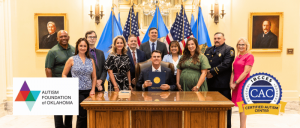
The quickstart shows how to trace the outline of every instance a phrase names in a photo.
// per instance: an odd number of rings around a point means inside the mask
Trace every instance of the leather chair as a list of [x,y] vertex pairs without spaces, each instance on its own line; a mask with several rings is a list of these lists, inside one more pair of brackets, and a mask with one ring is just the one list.
[[[141,71],[151,66],[152,66],[152,62],[150,59],[144,62],[139,63],[135,65],[135,76],[136,82],[138,82]],[[165,67],[166,68],[170,68],[171,70],[171,74],[174,74],[174,65],[172,63],[161,61],[161,66]],[[136,90],[136,86],[135,85],[134,90]]]

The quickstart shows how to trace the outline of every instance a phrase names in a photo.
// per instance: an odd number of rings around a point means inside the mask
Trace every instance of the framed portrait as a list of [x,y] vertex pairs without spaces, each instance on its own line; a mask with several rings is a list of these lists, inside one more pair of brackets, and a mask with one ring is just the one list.
[[68,31],[67,24],[67,17],[66,13],[35,13],[34,19],[35,21],[35,25],[36,47],[36,52],[48,52],[52,47],[58,43],[57,40],[57,32],[60,30],[64,30]]
[[280,52],[282,51],[283,41],[283,12],[268,12],[264,13],[258,12],[252,12],[254,13],[250,13],[249,24],[249,33],[248,37],[250,45],[251,52]]

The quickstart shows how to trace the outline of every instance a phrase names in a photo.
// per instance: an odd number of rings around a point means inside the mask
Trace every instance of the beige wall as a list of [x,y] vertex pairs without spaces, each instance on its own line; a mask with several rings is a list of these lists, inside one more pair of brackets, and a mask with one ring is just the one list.
[[[300,84],[299,74],[300,70],[298,66],[300,64],[299,53],[299,32],[300,12],[299,8],[300,2],[299,0],[285,0],[287,1],[276,0],[219,0],[220,4],[225,4],[225,15],[224,19],[220,19],[220,23],[216,25],[209,15],[210,5],[214,2],[210,0],[202,0],[202,10],[211,40],[213,40],[213,34],[218,31],[221,31],[225,33],[226,43],[232,46],[234,46],[239,37],[248,37],[248,30],[249,12],[284,12],[283,49],[282,53],[252,53],[255,57],[255,62],[251,74],[259,72],[266,72],[275,76],[281,84],[283,89],[283,100],[299,100]],[[22,0],[11,0],[11,32],[12,36],[11,40],[12,46],[12,70],[13,77],[45,77],[44,64],[46,53],[35,53],[35,46],[34,13],[67,13],[68,25],[70,37],[70,44],[74,46],[76,41],[79,37],[83,37],[85,32],[88,30],[96,30],[99,39],[108,18],[111,9],[112,1],[108,0],[104,2],[100,1],[104,6],[105,15],[98,26],[88,15],[90,9],[90,5],[96,0],[52,0],[52,2],[44,0],[32,0],[28,1]],[[129,6],[121,6],[121,21],[124,26],[128,15]],[[294,48],[294,55],[286,55],[286,48]],[[191,10],[190,6],[186,6],[188,17],[190,19]],[[118,6],[117,0],[115,0],[115,4]],[[195,19],[198,13],[194,13]],[[116,8],[116,15],[118,11]]]

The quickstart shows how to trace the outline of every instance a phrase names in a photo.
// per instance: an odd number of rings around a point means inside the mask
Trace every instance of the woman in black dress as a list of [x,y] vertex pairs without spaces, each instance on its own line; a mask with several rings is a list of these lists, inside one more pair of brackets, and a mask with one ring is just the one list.
[[131,90],[132,90],[131,84],[130,67],[130,62],[129,58],[126,53],[127,53],[127,49],[126,47],[127,45],[124,37],[122,36],[118,36],[114,38],[113,42],[112,47],[110,50],[110,54],[109,54],[107,59],[105,62],[105,67],[107,70],[109,75],[108,88],[109,91]]

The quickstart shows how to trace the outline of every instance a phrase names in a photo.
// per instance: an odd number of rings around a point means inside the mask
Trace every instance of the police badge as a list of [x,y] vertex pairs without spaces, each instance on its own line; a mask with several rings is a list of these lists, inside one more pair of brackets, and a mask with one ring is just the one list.
[[219,57],[221,57],[221,53],[219,53]]
[[230,55],[233,56],[234,56],[234,51],[232,50],[230,50]]

